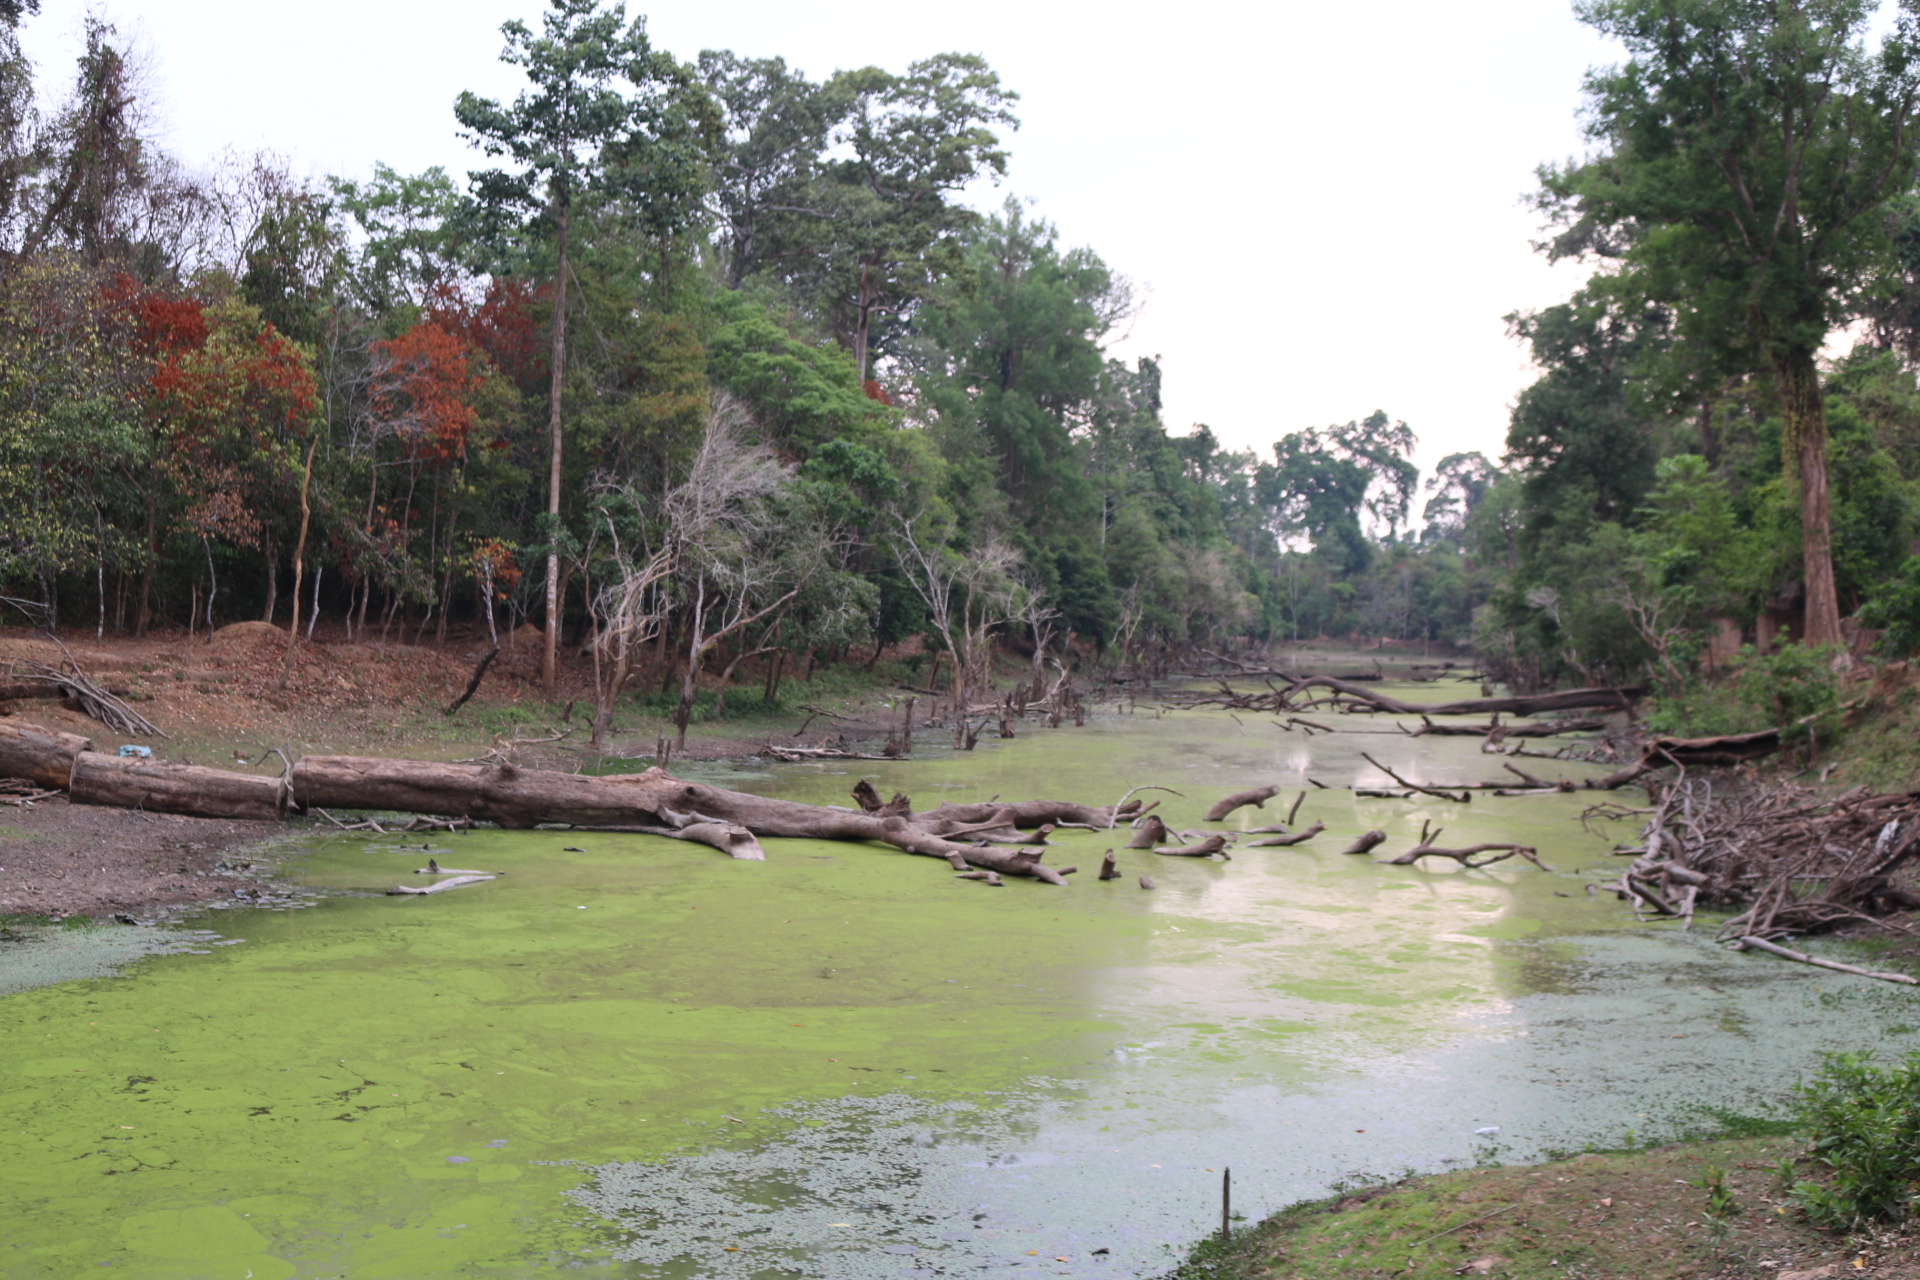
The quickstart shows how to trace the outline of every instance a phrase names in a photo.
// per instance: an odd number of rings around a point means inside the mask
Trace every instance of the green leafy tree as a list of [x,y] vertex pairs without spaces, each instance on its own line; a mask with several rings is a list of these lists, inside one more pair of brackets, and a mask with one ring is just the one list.
[[1417,439],[1404,422],[1393,422],[1380,410],[1363,420],[1290,434],[1274,444],[1275,463],[1260,473],[1261,499],[1279,535],[1306,533],[1316,550],[1350,575],[1365,571],[1374,554],[1362,527],[1362,516],[1370,516],[1390,531],[1406,519],[1419,474],[1409,458]]
[[1700,353],[1698,364],[1765,367],[1774,377],[1784,421],[1783,452],[1799,483],[1808,642],[1819,647],[1841,641],[1831,550],[1824,404],[1816,355],[1856,294],[1890,263],[1889,205],[1906,191],[1914,171],[1914,112],[1920,99],[1919,20],[1912,0],[1901,0],[1894,28],[1870,54],[1861,36],[1875,6],[1863,0],[1584,0],[1582,20],[1627,47],[1628,61],[1588,74],[1589,134],[1602,150],[1584,162],[1543,169],[1541,204],[1574,234],[1560,245],[1592,253],[1595,232],[1605,232],[1619,256],[1606,263],[1597,288],[1671,308],[1677,347]]
[[827,165],[825,182],[814,185],[824,216],[812,220],[814,293],[825,302],[826,317],[852,352],[858,379],[867,380],[876,318],[907,309],[958,263],[959,235],[978,218],[952,197],[980,176],[1004,174],[1007,155],[994,128],[1018,128],[1010,106],[1019,96],[1003,88],[998,77],[979,56],[948,53],[913,63],[903,77],[870,68],[838,75],[830,88],[852,100],[840,139],[850,154]]
[[529,215],[541,235],[551,235],[554,306],[551,333],[549,407],[550,438],[543,687],[552,696],[560,619],[560,527],[564,449],[562,405],[566,373],[567,294],[570,275],[570,237],[577,204],[602,184],[605,153],[617,146],[629,146],[638,122],[635,103],[620,82],[651,89],[676,74],[669,58],[652,50],[640,18],[627,24],[622,3],[603,10],[598,0],[551,0],[540,37],[516,19],[501,27],[508,42],[501,60],[524,69],[532,86],[507,106],[464,91],[455,102],[455,114],[465,137],[492,156],[509,158],[518,168],[485,170],[471,174],[476,201],[492,215]]
[[722,230],[728,284],[734,288],[781,252],[782,245],[805,241],[791,230],[796,222],[820,217],[812,188],[820,176],[832,129],[842,121],[853,103],[841,84],[830,90],[811,81],[780,58],[746,60],[728,51],[706,50],[697,59],[698,74],[723,115],[712,167],[711,205]]

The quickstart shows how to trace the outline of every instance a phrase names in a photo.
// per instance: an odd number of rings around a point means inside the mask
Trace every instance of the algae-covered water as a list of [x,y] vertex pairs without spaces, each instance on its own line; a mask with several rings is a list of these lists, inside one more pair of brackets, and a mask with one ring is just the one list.
[[[557,831],[313,840],[287,870],[323,896],[311,910],[209,912],[165,954],[0,999],[0,1277],[519,1277],[578,1270],[608,1276],[1156,1275],[1217,1219],[1220,1170],[1233,1167],[1236,1207],[1255,1214],[1347,1179],[1671,1133],[1709,1107],[1761,1111],[1826,1047],[1909,1047],[1920,1019],[1912,992],[1716,950],[1703,937],[1635,925],[1617,901],[1584,892],[1630,827],[1596,836],[1575,821],[1593,794],[1447,802],[1355,799],[1342,785],[1386,781],[1358,752],[1426,782],[1473,781],[1498,772],[1473,739],[1405,738],[1380,719],[1311,740],[1256,719],[1143,710],[951,755],[863,767],[881,791],[937,802],[1053,795],[1106,804],[1140,783],[1172,786],[1163,811],[1180,828],[1221,795],[1266,781],[1311,788],[1299,816],[1330,831],[1299,849],[1241,850],[1227,863],[1122,853],[1123,880],[1094,881],[1107,833],[1062,832],[1049,862],[1082,866],[1069,888],[956,881],[942,863],[875,847],[769,840],[766,863],[732,862],[701,846],[636,836]],[[1403,849],[1426,819],[1447,828],[1446,841],[1526,840],[1555,868],[1390,867],[1337,853],[1347,837],[1377,825]],[[712,782],[845,804],[854,766],[714,769]],[[379,897],[431,852],[445,865],[505,871],[496,881],[425,899]],[[0,946],[0,991],[29,960],[34,948]],[[1293,792],[1226,825],[1272,822]]]

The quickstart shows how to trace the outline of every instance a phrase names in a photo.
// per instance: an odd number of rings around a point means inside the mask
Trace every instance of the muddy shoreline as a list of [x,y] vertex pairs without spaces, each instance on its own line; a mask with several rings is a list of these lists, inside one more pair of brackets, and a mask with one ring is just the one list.
[[27,804],[0,806],[0,916],[64,919],[77,916],[140,919],[221,900],[244,901],[256,895],[269,861],[257,851],[289,833],[284,824],[192,818],[70,804],[63,796]]

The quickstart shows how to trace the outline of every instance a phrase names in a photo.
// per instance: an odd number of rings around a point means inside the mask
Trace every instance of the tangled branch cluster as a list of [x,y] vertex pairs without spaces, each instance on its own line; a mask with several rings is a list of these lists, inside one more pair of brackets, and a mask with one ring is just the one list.
[[1655,803],[1647,810],[1595,805],[1587,819],[1646,815],[1643,847],[1620,852],[1638,854],[1616,886],[1640,910],[1690,919],[1695,905],[1742,909],[1721,928],[1721,936],[1770,938],[1822,932],[1856,920],[1897,928],[1886,918],[1895,912],[1920,908],[1920,897],[1895,884],[1896,873],[1920,855],[1920,793],[1874,794],[1862,786],[1835,798],[1783,783],[1757,788],[1726,782],[1685,777],[1651,787]]

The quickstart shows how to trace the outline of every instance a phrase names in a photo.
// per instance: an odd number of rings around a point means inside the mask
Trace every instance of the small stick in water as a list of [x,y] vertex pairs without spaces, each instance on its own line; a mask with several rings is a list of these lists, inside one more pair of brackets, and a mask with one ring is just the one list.
[[1139,878],[1140,888],[1144,890],[1151,890],[1155,888],[1155,882],[1149,877],[1143,876]]
[[1119,878],[1119,873],[1117,869],[1117,861],[1113,850],[1109,849],[1105,853],[1098,878],[1101,882]]
[[1285,823],[1289,828],[1293,825],[1297,812],[1304,800],[1306,792],[1303,788],[1289,810]]

